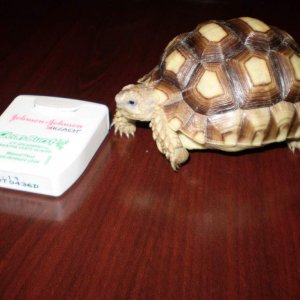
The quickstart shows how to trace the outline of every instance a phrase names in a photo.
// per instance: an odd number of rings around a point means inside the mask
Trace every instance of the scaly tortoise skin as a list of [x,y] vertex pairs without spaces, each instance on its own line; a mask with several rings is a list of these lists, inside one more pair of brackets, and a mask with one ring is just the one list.
[[135,133],[135,120],[149,121],[159,150],[170,160],[172,168],[176,170],[189,156],[187,149],[219,149],[225,151],[235,151],[258,147],[275,142],[287,141],[290,149],[293,151],[300,148],[300,48],[289,34],[275,27],[270,26],[259,20],[247,16],[226,21],[211,21],[199,24],[193,31],[179,35],[173,39],[165,49],[158,66],[138,81],[138,84],[125,86],[116,96],[117,107],[113,122],[116,131],[129,137]]

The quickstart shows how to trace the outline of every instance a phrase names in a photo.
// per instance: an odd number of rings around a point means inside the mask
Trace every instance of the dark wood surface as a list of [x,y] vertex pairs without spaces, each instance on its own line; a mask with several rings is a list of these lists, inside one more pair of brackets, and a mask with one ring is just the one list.
[[[292,300],[300,298],[300,152],[293,154],[282,144],[238,154],[227,154],[215,151],[193,152],[189,162],[178,172],[173,172],[168,162],[157,150],[148,127],[141,125],[133,139],[116,137],[111,131],[85,173],[75,185],[61,197],[55,198],[0,189],[0,299],[7,299],[231,299],[265,299]],[[0,105],[1,113],[18,94],[34,94],[67,97],[105,103],[114,114],[114,96],[122,86],[135,81],[155,66],[164,47],[176,34],[193,29],[198,23],[211,19],[224,19],[245,15],[257,17],[288,31],[296,40],[300,41],[299,5],[295,2],[278,3],[269,1],[245,2],[181,2],[110,1],[105,5],[84,1],[19,1],[19,4],[2,2],[0,13]]]

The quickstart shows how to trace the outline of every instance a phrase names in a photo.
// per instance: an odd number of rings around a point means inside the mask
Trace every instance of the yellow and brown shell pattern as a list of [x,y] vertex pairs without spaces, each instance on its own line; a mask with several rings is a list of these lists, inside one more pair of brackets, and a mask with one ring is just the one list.
[[207,147],[236,150],[264,145],[273,142],[300,138],[300,48],[289,34],[275,27],[270,26],[259,20],[247,16],[226,21],[211,21],[198,25],[194,31],[180,35],[173,39],[166,48],[162,56],[160,64],[141,80],[155,86],[156,90],[164,102],[164,111],[171,128],[182,133],[194,141]]

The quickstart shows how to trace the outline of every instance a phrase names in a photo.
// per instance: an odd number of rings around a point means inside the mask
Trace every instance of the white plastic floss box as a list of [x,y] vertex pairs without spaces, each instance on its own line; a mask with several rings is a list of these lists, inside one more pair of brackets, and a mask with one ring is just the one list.
[[109,131],[109,115],[107,106],[101,104],[85,101],[64,98],[28,95],[23,95],[16,97],[0,117],[0,187],[54,196],[60,196],[77,180],[84,171],[100,145]]

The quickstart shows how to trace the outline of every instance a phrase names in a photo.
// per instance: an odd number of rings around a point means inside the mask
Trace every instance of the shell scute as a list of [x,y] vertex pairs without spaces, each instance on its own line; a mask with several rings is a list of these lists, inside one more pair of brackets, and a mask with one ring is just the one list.
[[233,19],[228,21],[229,26],[232,28],[239,37],[244,45],[249,48],[254,50],[267,51],[276,47],[280,46],[282,42],[280,35],[274,29],[263,22],[259,20],[247,17],[240,17],[242,18]]
[[209,122],[212,130],[211,132],[212,136],[208,136],[208,144],[210,143],[214,144],[217,142],[231,146],[236,146],[240,132],[241,128],[242,118],[242,110],[238,109],[234,111],[225,112],[227,113],[221,114],[213,115],[209,117]]
[[241,52],[244,48],[239,39],[230,29],[221,22],[216,21],[212,21],[198,25],[195,30],[186,37],[185,41],[189,46],[195,52],[202,63],[219,63],[230,57],[235,55]]
[[166,80],[170,82],[174,85],[183,90],[187,85],[190,78],[194,72],[196,68],[198,63],[196,59],[193,55],[191,51],[182,44],[178,44],[177,47],[169,47],[169,49],[166,53],[165,57],[162,61],[161,65],[161,69],[162,77]]
[[295,112],[293,120],[291,123],[290,129],[288,134],[288,138],[300,138],[300,102],[293,104],[295,109]]
[[281,85],[282,97],[285,101],[292,102],[294,103],[300,100],[300,54],[295,52],[292,48],[288,47],[285,48],[272,54],[277,64],[276,70],[279,75],[281,81]]
[[237,104],[231,88],[230,82],[223,65],[219,64],[207,64],[203,66],[200,65],[194,75],[191,79],[185,91],[183,91],[183,96],[185,100],[195,112],[207,115],[215,114],[221,111],[223,112],[237,108]]
[[265,138],[269,134],[271,115],[270,110],[267,106],[263,108],[257,108],[249,110],[244,111],[243,125],[240,136],[240,143],[245,145],[249,144],[255,146],[261,146]]
[[235,82],[234,86],[235,94],[238,98],[240,108],[246,109],[269,106],[281,100],[281,92],[279,88],[277,76],[272,67],[272,63],[268,55],[263,52],[245,50],[243,53],[231,60],[228,64],[232,80]]

